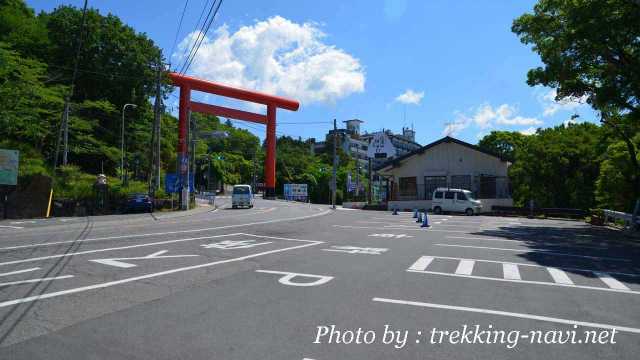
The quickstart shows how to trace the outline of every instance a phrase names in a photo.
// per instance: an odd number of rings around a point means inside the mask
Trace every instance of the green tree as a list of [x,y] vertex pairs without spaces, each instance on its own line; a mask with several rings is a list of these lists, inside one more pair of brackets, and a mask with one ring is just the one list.
[[552,128],[540,130],[534,135],[530,135],[520,148],[516,150],[514,164],[508,169],[514,191],[514,199],[516,204],[523,205],[530,199],[534,199],[539,207],[559,207],[589,209],[595,206],[595,182],[599,173],[599,161],[606,145],[601,127],[590,123],[582,123],[566,126],[562,125]]
[[491,133],[485,136],[479,141],[478,146],[485,151],[498,155],[505,159],[514,162],[516,150],[520,148],[525,143],[527,136],[518,132],[506,131],[492,131]]
[[514,21],[512,31],[518,35],[523,43],[532,46],[533,51],[539,54],[544,66],[529,70],[527,83],[532,86],[539,85],[556,87],[558,99],[569,98],[583,98],[601,113],[601,121],[625,144],[629,171],[632,175],[628,177],[632,191],[631,197],[640,197],[640,163],[637,159],[638,148],[632,139],[638,131],[640,120],[640,74],[637,70],[640,66],[640,2],[631,0],[539,0],[531,13],[524,14]]

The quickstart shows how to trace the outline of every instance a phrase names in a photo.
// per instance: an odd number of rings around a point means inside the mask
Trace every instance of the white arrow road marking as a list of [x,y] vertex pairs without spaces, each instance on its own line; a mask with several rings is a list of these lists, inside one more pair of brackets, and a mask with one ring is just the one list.
[[118,267],[123,268],[128,268],[135,267],[138,265],[125,262],[119,260],[138,260],[153,259],[172,258],[195,257],[200,255],[172,255],[160,256],[168,252],[168,250],[162,250],[143,257],[116,258],[104,259],[94,259],[89,261],[100,263],[106,265]]

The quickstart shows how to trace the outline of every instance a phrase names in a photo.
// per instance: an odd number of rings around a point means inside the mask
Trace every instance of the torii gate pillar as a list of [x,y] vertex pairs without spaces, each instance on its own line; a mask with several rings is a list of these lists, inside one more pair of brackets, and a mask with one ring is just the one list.
[[[182,207],[186,208],[188,203],[189,179],[188,169],[189,157],[187,139],[189,120],[189,113],[193,111],[253,122],[266,125],[266,155],[264,167],[264,179],[265,185],[264,198],[275,198],[276,174],[276,108],[281,108],[297,112],[300,104],[294,100],[220,84],[175,73],[168,73],[173,84],[180,87],[179,120],[178,133],[179,137],[177,151],[180,177],[183,190]],[[267,105],[267,114],[265,115],[191,101],[191,90],[204,92],[241,100]]]

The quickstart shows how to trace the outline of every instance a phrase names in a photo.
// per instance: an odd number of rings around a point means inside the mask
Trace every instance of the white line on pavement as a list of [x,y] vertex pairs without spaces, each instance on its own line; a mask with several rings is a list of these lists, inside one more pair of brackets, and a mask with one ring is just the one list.
[[16,226],[0,225],[0,228],[4,228],[19,229],[24,229],[24,227]]
[[556,268],[548,267],[547,270],[548,272],[556,283],[572,285],[574,285],[573,281],[571,280],[565,272],[561,270]]
[[251,223],[237,224],[222,226],[206,228],[193,229],[176,231],[152,233],[113,236],[107,237],[73,240],[50,242],[35,244],[13,246],[0,248],[0,251],[46,246],[56,245],[68,243],[78,243],[99,241],[106,240],[124,239],[133,238],[155,236],[176,234],[198,232],[217,230],[249,226],[299,220],[307,219],[325,215],[331,212],[331,210],[325,210],[325,211],[315,214],[299,217],[278,219],[255,222]]
[[457,268],[455,272],[456,274],[463,275],[470,275],[472,274],[475,263],[475,261],[471,260],[460,260]]
[[422,307],[471,312],[478,313],[511,317],[534,320],[551,322],[570,325],[576,325],[594,328],[600,328],[633,333],[640,334],[640,328],[626,327],[607,324],[581,321],[552,317],[521,313],[510,312],[487,309],[439,304],[423,302],[411,301],[375,297],[371,300],[378,302],[407,305]]
[[434,257],[424,256],[422,256],[409,268],[410,270],[423,271],[429,266],[434,259]]
[[515,264],[503,263],[503,275],[505,279],[514,280],[521,280],[521,278],[519,270],[517,265]]
[[439,229],[429,228],[421,228],[419,224],[416,224],[414,229],[407,227],[400,226],[394,227],[388,226],[390,227],[371,227],[361,226],[339,225],[331,225],[334,227],[344,228],[361,229],[386,230],[391,230],[395,229],[397,230],[410,231],[441,232],[464,233],[468,233],[465,231],[443,230]]
[[628,287],[616,279],[611,276],[610,274],[603,272],[594,272],[594,274],[598,276],[600,279],[602,281],[608,286],[613,289],[624,290],[630,290]]
[[[542,267],[546,268],[546,266],[536,264],[526,263],[522,263],[506,261],[500,261],[480,259],[468,258],[453,257],[441,256],[427,256],[436,259],[440,259],[463,260],[472,260],[478,262],[483,262],[501,264],[511,264],[519,266],[534,267]],[[587,272],[596,273],[602,270],[597,270],[581,268],[566,267],[562,267],[554,266],[557,268],[569,271],[583,272]],[[603,273],[619,275],[636,277],[640,276],[640,274],[617,272],[606,271]]]
[[628,262],[632,261],[631,259],[608,257],[601,257],[584,255],[580,255],[569,253],[565,253],[542,249],[538,250],[532,250],[528,251],[525,249],[499,248],[488,247],[474,246],[464,245],[446,244],[436,243],[435,246],[457,247],[468,248],[483,249],[488,250],[509,251],[529,253],[540,253],[557,256],[563,256],[584,258],[600,260],[619,261],[624,262]]
[[42,282],[47,281],[51,281],[61,279],[70,278],[74,276],[72,275],[63,275],[65,276],[50,277],[44,278],[40,278],[24,280],[10,282],[0,283],[0,287],[15,285],[30,283]]
[[[512,242],[521,244],[526,245],[525,241],[529,240],[515,240],[509,239],[491,238],[475,237],[453,236],[446,236],[446,238],[454,239],[473,240],[489,241],[502,242]],[[565,247],[586,249],[601,250],[606,250],[608,247],[596,246],[585,246],[569,244],[563,245],[564,244],[559,244],[544,242],[539,242],[534,245],[553,247]]]
[[640,294],[640,291],[627,291],[618,289],[598,287],[593,286],[575,285],[551,282],[535,281],[525,280],[507,279],[473,275],[464,275],[449,273],[430,271],[417,271],[408,269],[407,272],[445,276],[454,277],[458,277],[474,279],[508,282],[552,286],[559,286],[592,290],[605,291],[629,294]]
[[40,269],[39,267],[35,267],[33,268],[32,268],[20,270],[4,273],[0,273],[0,277],[2,276],[6,276],[18,274],[28,272],[35,271]]
[[321,241],[299,240],[297,241],[309,241],[312,243],[280,249],[272,250],[250,255],[208,263],[184,267],[133,277],[102,283],[59,291],[21,298],[0,302],[0,308],[54,297],[97,289],[105,288],[113,286],[166,275],[197,269],[215,266],[221,264],[241,261],[252,258],[275,253],[298,249],[306,247],[318,245],[324,243]]

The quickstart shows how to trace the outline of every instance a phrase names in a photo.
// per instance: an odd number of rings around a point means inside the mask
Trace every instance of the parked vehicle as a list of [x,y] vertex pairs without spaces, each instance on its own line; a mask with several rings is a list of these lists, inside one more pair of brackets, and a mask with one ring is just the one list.
[[470,215],[478,214],[482,212],[482,205],[481,201],[474,199],[472,191],[461,189],[438,188],[433,192],[432,203],[432,210],[435,214],[439,214],[443,212],[461,212]]
[[249,185],[236,185],[233,187],[232,200],[232,208],[244,207],[253,208],[254,204],[254,198],[251,186]]
[[125,204],[124,213],[134,212],[153,212],[154,207],[153,202],[150,197],[146,194],[139,193],[141,194],[133,194],[129,195]]

